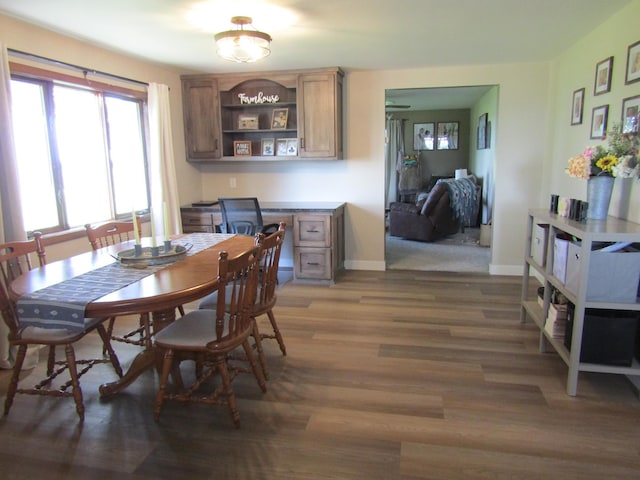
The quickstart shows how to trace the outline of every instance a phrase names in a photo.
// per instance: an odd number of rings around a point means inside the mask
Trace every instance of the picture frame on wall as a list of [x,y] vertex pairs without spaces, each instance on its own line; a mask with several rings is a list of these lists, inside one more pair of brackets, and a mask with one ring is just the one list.
[[414,151],[429,150],[434,150],[434,143],[435,123],[414,123],[413,131],[414,135]]
[[251,141],[247,140],[235,140],[234,143],[234,156],[251,156],[252,154]]
[[477,133],[477,149],[484,149],[488,148],[487,141],[488,113],[483,113],[485,114],[480,115],[478,122]]
[[439,122],[437,125],[437,137],[436,150],[458,150],[459,122]]
[[613,55],[595,64],[596,68],[594,84],[594,96],[606,93],[611,90],[611,83],[613,63]]
[[640,41],[638,41],[630,45],[629,45],[627,54],[626,65],[625,84],[629,84],[634,83],[640,81]]
[[271,156],[275,154],[275,139],[273,138],[265,138],[261,140],[261,144],[262,154],[264,156]]
[[272,118],[271,129],[274,130],[283,130],[287,128],[288,112],[288,108],[278,108],[273,110],[272,114]]
[[593,107],[592,114],[590,136],[591,139],[602,139],[605,135],[607,130],[608,114],[609,105],[601,105],[603,106]]
[[622,104],[622,115],[621,124],[623,133],[638,133],[640,124],[640,95],[623,99]]
[[276,155],[281,156],[286,156],[287,154],[287,139],[285,138],[283,139],[277,139],[276,142]]
[[571,125],[577,125],[582,124],[583,120],[583,112],[584,104],[585,88],[581,88],[573,92],[572,106],[571,121]]

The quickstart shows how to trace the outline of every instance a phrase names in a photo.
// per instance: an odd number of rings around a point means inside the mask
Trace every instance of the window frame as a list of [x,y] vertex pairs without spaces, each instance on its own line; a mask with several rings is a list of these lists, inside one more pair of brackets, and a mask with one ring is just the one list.
[[[86,79],[87,72],[84,72],[84,78],[44,69],[10,61],[11,80],[28,82],[40,85],[43,90],[43,97],[49,141],[48,143],[53,180],[56,188],[56,206],[58,217],[58,226],[40,229],[43,234],[58,234],[80,229],[69,225],[64,198],[60,190],[62,184],[62,167],[56,143],[53,92],[54,86],[59,86],[91,91],[99,96],[103,134],[105,138],[105,153],[107,165],[107,180],[109,187],[109,198],[112,220],[124,220],[132,218],[129,212],[119,214],[115,213],[115,190],[113,174],[113,167],[109,145],[108,114],[106,106],[107,97],[122,99],[135,102],[137,106],[141,131],[143,157],[146,187],[147,205],[151,205],[151,197],[149,171],[149,126],[147,116],[148,110],[146,90],[136,90]],[[135,212],[142,216],[149,214],[149,208]],[[26,232],[30,235],[34,232]]]

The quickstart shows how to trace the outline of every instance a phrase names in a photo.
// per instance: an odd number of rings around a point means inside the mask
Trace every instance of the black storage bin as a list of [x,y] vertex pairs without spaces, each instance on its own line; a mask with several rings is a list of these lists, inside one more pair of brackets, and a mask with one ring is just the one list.
[[[634,356],[639,312],[590,309],[585,310],[580,361],[586,363],[602,364],[620,366],[630,366]],[[573,305],[570,304],[568,309],[565,336],[565,346],[570,350],[571,346],[574,312]]]

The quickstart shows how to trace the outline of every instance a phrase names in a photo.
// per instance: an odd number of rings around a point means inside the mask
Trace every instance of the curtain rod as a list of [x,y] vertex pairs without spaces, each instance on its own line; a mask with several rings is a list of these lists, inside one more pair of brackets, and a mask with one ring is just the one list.
[[10,54],[47,63],[77,70],[82,72],[85,76],[89,73],[96,75],[141,85],[148,86],[148,83],[112,74],[76,65],[29,53],[9,48],[7,50]]

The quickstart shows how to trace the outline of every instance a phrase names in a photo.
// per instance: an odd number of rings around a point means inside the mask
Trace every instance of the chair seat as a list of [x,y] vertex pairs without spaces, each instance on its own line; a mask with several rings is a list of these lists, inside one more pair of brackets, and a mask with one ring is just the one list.
[[58,343],[70,343],[75,341],[85,335],[87,331],[91,330],[96,327],[99,323],[104,322],[105,318],[87,318],[84,323],[84,330],[80,331],[75,331],[64,329],[52,329],[32,326],[28,326],[20,331],[20,338],[14,343],[39,344],[47,344],[51,342]]
[[[155,344],[162,348],[181,349],[199,351],[207,351],[207,344],[216,341],[215,326],[215,314],[210,310],[198,310],[187,313],[185,316],[178,319],[163,329],[155,335]],[[223,338],[228,335],[228,330],[225,323],[225,329],[223,333]]]

